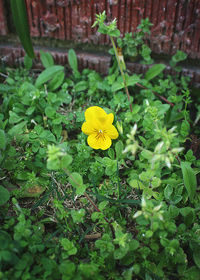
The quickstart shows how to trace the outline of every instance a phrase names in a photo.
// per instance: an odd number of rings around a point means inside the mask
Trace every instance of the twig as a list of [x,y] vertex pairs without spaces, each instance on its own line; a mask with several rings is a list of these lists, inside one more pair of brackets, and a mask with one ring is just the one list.
[[[164,97],[158,94],[157,92],[153,91],[152,91],[154,95],[158,96],[159,98],[167,103],[171,106],[173,107],[175,105],[169,101]],[[144,89],[148,89],[148,88],[138,83],[136,83],[137,86]]]
[[101,238],[101,233],[97,233],[95,234],[85,235],[85,237],[84,238],[88,240],[98,239]]

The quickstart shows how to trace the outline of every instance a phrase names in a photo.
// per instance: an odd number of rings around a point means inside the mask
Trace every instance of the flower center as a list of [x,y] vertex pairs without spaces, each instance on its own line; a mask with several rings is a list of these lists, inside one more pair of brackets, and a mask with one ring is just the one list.
[[99,132],[101,134],[104,132],[100,129]]

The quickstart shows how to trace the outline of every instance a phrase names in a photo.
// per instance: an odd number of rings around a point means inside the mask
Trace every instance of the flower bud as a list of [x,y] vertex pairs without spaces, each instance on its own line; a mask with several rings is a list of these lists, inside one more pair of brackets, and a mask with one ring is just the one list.
[[160,152],[160,151],[162,148],[164,144],[163,140],[162,142],[159,142],[156,146],[154,152],[156,153]]
[[137,129],[137,124],[135,123],[131,131],[131,135],[133,138],[135,134]]
[[175,154],[179,153],[185,149],[182,147],[178,147],[180,148],[174,148],[170,151],[173,151],[171,152]]
[[117,121],[116,125],[118,130],[120,134],[123,134],[123,128],[122,121]]

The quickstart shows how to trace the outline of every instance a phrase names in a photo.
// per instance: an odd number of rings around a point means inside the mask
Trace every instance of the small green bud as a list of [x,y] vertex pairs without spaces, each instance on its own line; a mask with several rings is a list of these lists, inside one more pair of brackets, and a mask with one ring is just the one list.
[[116,125],[118,130],[120,134],[123,134],[123,128],[122,121],[117,121]]

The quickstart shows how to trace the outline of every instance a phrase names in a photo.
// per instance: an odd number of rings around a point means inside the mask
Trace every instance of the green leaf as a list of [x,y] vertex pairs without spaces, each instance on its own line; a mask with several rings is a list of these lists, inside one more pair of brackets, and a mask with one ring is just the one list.
[[9,199],[10,198],[10,194],[9,191],[2,186],[0,184],[0,206],[1,206],[6,203]]
[[26,54],[24,57],[24,65],[27,70],[30,70],[33,64],[32,58],[30,57]]
[[133,76],[128,76],[127,79],[127,86],[133,86],[140,81],[140,78],[136,75],[131,75]]
[[187,54],[179,50],[178,50],[175,55],[172,56],[172,60],[175,64],[186,59],[187,58]]
[[55,114],[56,114],[56,110],[52,107],[51,106],[47,106],[45,109],[45,115],[49,118],[54,118]]
[[117,159],[121,159],[123,150],[124,148],[123,142],[120,140],[115,144],[116,157]]
[[85,209],[80,209],[78,210],[71,210],[71,215],[74,223],[79,223],[83,222],[83,218],[85,215],[85,211],[86,213]]
[[0,149],[4,150],[6,146],[6,138],[4,130],[0,129]]
[[9,114],[10,115],[9,119],[9,123],[12,124],[19,123],[22,119],[23,121],[23,117],[18,116],[15,112],[10,111]]
[[63,248],[67,253],[69,255],[67,256],[74,255],[77,253],[77,249],[74,245],[73,242],[66,238],[62,238],[61,241],[60,241]]
[[29,57],[34,58],[35,56],[31,40],[28,23],[28,19],[27,17],[25,1],[23,0],[12,0],[10,1],[12,14],[14,23],[17,33],[24,48]]
[[191,267],[184,272],[184,280],[195,280],[200,279],[200,271],[198,267],[194,266]]
[[69,182],[70,182],[72,186],[76,188],[76,193],[77,195],[81,195],[84,194],[86,188],[83,184],[83,180],[81,175],[79,173],[75,172],[73,174],[72,172],[69,176]]
[[85,81],[81,81],[74,86],[76,87],[74,87],[76,92],[84,91],[84,90],[88,89],[88,83]]
[[62,275],[62,278],[65,279],[73,279],[73,276],[76,269],[76,265],[72,262],[68,260],[64,260],[66,261],[62,261],[59,267],[59,270]]
[[127,246],[123,247],[122,246],[117,249],[115,249],[114,254],[114,259],[118,260],[123,258],[127,253],[129,248],[128,244]]
[[57,89],[61,86],[63,82],[65,77],[65,73],[61,71],[57,73],[56,73],[54,77],[49,83],[48,87],[51,91],[55,91]]
[[181,214],[184,218],[184,224],[188,227],[194,223],[195,219],[195,212],[193,208],[189,207],[183,207],[185,208],[181,208],[180,211]]
[[106,175],[110,176],[114,174],[116,171],[117,173],[117,160],[113,160],[107,157],[104,157],[103,159],[103,163],[106,168],[105,173]]
[[54,65],[54,61],[52,55],[50,53],[42,51],[41,49],[40,52],[40,58],[44,67],[47,68],[48,68]]
[[[12,85],[4,84],[0,84],[0,94],[5,93],[3,92],[7,93],[12,92],[16,92],[16,88],[13,84],[13,87]],[[7,79],[6,80],[7,82]]]
[[184,120],[181,124],[180,134],[184,137],[187,137],[188,133],[189,135],[190,127],[190,123],[189,125],[188,121]]
[[108,151],[108,155],[110,158],[110,159],[114,160],[115,158],[115,154],[113,149],[111,147]]
[[5,249],[9,247],[12,241],[11,237],[6,231],[0,230],[0,246],[1,250]]
[[147,150],[143,150],[141,153],[142,157],[146,159],[151,160],[153,156],[153,153],[151,151]]
[[74,72],[78,72],[78,64],[76,54],[74,50],[72,49],[71,48],[68,52],[68,61],[70,66]]
[[118,37],[120,36],[120,31],[117,29],[113,30],[109,30],[108,33],[109,36]]
[[61,159],[60,164],[60,168],[65,169],[66,167],[67,169],[70,164],[71,164],[72,160],[72,156],[67,154],[68,155],[63,156]]
[[160,74],[166,67],[166,65],[162,64],[156,64],[153,66],[146,72],[145,77],[146,80],[149,81],[151,80]]
[[51,66],[46,69],[40,74],[36,80],[35,85],[35,86],[39,88],[42,85],[51,79],[54,78],[55,75],[59,72],[64,70],[64,67],[62,66],[56,65],[52,65],[54,66]]
[[152,188],[156,188],[160,186],[161,182],[160,178],[154,177],[153,178],[151,182]]
[[195,193],[196,193],[197,183],[196,177],[194,172],[192,168],[191,167],[191,163],[187,162],[181,162],[181,167],[183,176],[184,184],[188,193],[190,200],[193,200]]
[[171,185],[167,185],[164,190],[164,195],[167,200],[169,200],[173,192],[173,187]]
[[194,251],[193,254],[193,258],[195,263],[200,270],[200,246],[197,246]]
[[176,218],[179,214],[179,208],[173,205],[170,205],[169,208],[170,217],[172,218]]
[[132,251],[136,250],[139,246],[140,245],[138,241],[136,239],[132,239],[129,244],[130,251]]
[[24,121],[12,127],[8,132],[8,134],[12,136],[16,136],[22,134],[24,131],[25,126],[26,128],[27,121]]
[[129,184],[131,187],[138,189],[144,189],[145,187],[141,181],[134,179],[130,181]]
[[112,92],[118,91],[119,90],[125,87],[123,80],[122,82],[116,81],[112,84],[112,89],[111,87]]
[[39,135],[41,140],[42,138],[44,141],[56,143],[56,141],[55,137],[53,133],[50,132],[52,131],[47,130],[43,130],[41,134]]

